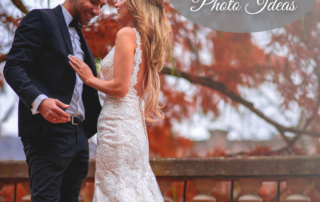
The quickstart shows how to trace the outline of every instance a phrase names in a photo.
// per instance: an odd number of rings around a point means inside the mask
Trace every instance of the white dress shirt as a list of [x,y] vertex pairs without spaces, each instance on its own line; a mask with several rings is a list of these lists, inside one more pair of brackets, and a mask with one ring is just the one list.
[[[76,82],[74,90],[72,97],[71,102],[68,109],[66,109],[66,112],[70,115],[74,115],[83,117],[83,121],[85,118],[85,112],[82,99],[83,83],[83,81],[79,78],[78,74],[74,73],[76,74]],[[61,5],[63,13],[65,19],[66,25],[68,28],[72,44],[73,51],[73,55],[84,61],[84,59],[85,55],[81,48],[80,38],[75,29],[75,28],[69,26],[70,23],[73,19],[72,15]],[[32,108],[31,110],[33,114],[35,114],[39,113],[38,108],[41,103],[44,99],[48,98],[46,95],[42,94],[36,98],[32,104]]]

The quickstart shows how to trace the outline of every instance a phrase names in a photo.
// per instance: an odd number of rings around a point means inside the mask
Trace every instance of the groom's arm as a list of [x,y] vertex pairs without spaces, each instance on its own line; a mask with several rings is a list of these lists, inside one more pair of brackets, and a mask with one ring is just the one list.
[[40,10],[33,10],[26,15],[22,20],[19,25],[15,33],[14,41],[11,49],[7,56],[6,64],[4,68],[4,77],[8,83],[17,94],[26,107],[30,109],[32,108],[32,104],[39,95],[44,94],[34,86],[29,78],[26,70],[32,67],[33,63],[35,60],[42,45],[44,39],[45,27],[44,19]]
[[41,10],[33,10],[24,17],[20,23],[16,31],[13,44],[11,49],[7,56],[6,64],[4,68],[4,76],[7,82],[17,94],[26,107],[30,109],[33,114],[37,113],[39,111],[46,120],[53,123],[62,123],[70,121],[70,116],[59,108],[68,108],[69,106],[62,103],[59,100],[48,98],[38,89],[32,83],[27,73],[27,69],[33,68],[34,62],[38,56],[44,40],[45,34],[45,23]]
[[39,113],[39,110],[38,109],[43,100],[47,99],[48,97],[46,95],[42,94],[40,95],[36,98],[32,104],[31,112],[35,115],[35,114]]

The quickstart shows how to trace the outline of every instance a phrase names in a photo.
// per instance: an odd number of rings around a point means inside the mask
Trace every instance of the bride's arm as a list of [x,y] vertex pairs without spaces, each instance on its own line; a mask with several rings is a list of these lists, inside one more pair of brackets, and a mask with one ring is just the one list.
[[81,60],[74,56],[69,57],[71,66],[77,73],[84,83],[99,91],[111,96],[118,97],[124,97],[128,93],[130,84],[130,80],[132,72],[134,56],[134,51],[136,47],[135,37],[135,33],[133,29],[128,27],[125,27],[118,31],[117,36],[117,42],[115,48],[114,61],[113,65],[114,67],[113,72],[114,76],[114,80],[108,81],[103,81],[98,78],[94,77],[90,68]]

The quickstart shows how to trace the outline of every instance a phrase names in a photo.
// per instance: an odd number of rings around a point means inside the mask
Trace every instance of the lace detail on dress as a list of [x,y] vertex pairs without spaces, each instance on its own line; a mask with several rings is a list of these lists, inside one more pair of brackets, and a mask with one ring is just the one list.
[[[137,95],[136,91],[133,87],[136,85],[137,81],[137,74],[139,70],[139,65],[141,64],[142,60],[142,50],[140,49],[141,43],[141,39],[140,35],[134,27],[133,29],[136,34],[136,42],[138,46],[137,47],[135,51],[134,58],[132,73],[130,82],[130,86],[128,94],[131,95]],[[115,51],[115,45],[108,54],[100,63],[100,68],[101,66],[100,72],[101,72],[100,76],[102,80],[106,80],[107,81],[112,80],[114,79],[113,74],[113,62]],[[101,95],[102,98],[105,99],[107,95]]]
[[136,42],[138,46],[136,49],[136,51],[134,57],[134,63],[132,75],[130,85],[130,86],[134,87],[137,82],[137,74],[139,70],[139,65],[141,64],[142,60],[142,50],[140,49],[141,43],[140,35],[134,27],[133,29],[136,34]]
[[[137,82],[137,74],[139,70],[139,66],[142,60],[141,57],[142,51],[140,50],[141,40],[138,32],[134,29],[136,35],[138,47],[135,52],[131,80],[128,94],[123,98],[117,98],[107,95],[103,95],[104,104],[98,120],[98,129],[97,138],[98,142],[96,158],[95,190],[93,202],[164,202],[155,177],[149,163],[149,145],[146,130],[144,117],[139,107],[140,103],[134,86]],[[104,80],[113,80],[113,61],[115,48],[113,47],[107,56],[101,62],[100,77]]]

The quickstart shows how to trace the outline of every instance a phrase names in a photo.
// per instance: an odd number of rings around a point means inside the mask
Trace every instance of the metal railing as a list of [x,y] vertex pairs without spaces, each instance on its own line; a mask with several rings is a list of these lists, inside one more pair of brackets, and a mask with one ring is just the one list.
[[[156,176],[163,197],[166,202],[173,200],[167,194],[173,182],[183,182],[183,201],[186,197],[187,187],[192,185],[197,193],[192,200],[195,202],[215,202],[216,198],[211,193],[217,182],[218,183],[227,181],[231,183],[229,193],[231,202],[235,201],[244,202],[262,202],[263,200],[257,193],[262,186],[263,182],[275,182],[277,185],[277,195],[272,201],[281,202],[280,198],[281,192],[280,187],[280,183],[285,184],[285,189],[290,190],[290,194],[282,201],[291,202],[309,202],[310,198],[303,193],[310,187],[315,184],[320,184],[320,157],[314,156],[292,156],[288,157],[238,157],[226,158],[222,157],[196,158],[150,158],[150,164]],[[30,196],[28,172],[28,167],[24,161],[0,161],[0,191],[7,184],[15,184],[15,191],[18,183],[22,184],[27,193],[22,200],[25,201],[30,201]],[[93,182],[95,173],[95,161],[89,161],[89,173],[81,189],[85,188],[87,182]],[[242,193],[235,199],[234,192],[234,186],[236,182]],[[80,195],[79,202],[84,199]]]

